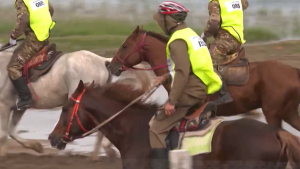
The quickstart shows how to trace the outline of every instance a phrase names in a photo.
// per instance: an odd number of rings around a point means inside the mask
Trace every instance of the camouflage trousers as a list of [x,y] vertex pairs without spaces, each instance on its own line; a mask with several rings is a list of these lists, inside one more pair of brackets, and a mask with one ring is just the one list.
[[215,42],[215,47],[212,49],[210,49],[211,53],[212,60],[214,65],[217,65],[229,60],[230,55],[231,55],[239,51],[241,47],[242,44],[234,37],[228,32],[224,30],[220,30],[215,38],[214,44]]
[[26,62],[28,61],[38,53],[44,46],[48,45],[48,40],[46,40],[42,42],[38,41],[35,35],[33,34],[29,34],[31,35],[26,36],[26,40],[20,45],[17,48],[14,52],[12,57],[7,67],[7,69],[9,76],[12,80],[15,80],[21,77],[22,76],[23,68]]

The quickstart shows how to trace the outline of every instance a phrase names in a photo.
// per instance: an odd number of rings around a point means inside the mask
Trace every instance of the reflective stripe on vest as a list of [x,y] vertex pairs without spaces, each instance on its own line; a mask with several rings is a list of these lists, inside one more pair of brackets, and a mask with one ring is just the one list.
[[30,27],[34,32],[36,36],[39,41],[43,41],[47,39],[50,35],[50,30],[54,27],[55,23],[55,22],[52,21],[52,18],[49,9],[48,0],[23,0],[29,12]]
[[[222,29],[226,30],[240,42],[243,44],[247,41],[244,40],[244,32],[243,13],[242,4],[241,0],[218,0],[220,5],[221,12],[220,16],[221,15],[222,22],[221,27]],[[213,0],[209,0],[211,1]]]
[[[205,43],[193,30],[189,28],[185,28],[185,29],[178,30],[173,33],[170,39],[167,44],[166,50],[168,63],[168,67],[174,82],[175,72],[175,65],[170,56],[169,48],[169,44],[173,42],[174,40],[181,39],[185,41],[187,43],[189,58],[191,65],[193,73],[207,86],[207,94],[212,94],[220,90],[221,86],[222,86],[222,82],[220,78],[214,71],[212,62],[210,54],[208,49]],[[173,83],[172,81],[172,85],[173,87]]]

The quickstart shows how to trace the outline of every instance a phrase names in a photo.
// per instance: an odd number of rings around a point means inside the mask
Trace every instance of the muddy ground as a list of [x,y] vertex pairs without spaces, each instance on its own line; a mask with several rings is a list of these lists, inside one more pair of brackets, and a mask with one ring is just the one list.
[[[60,153],[56,150],[49,147],[45,148],[45,152],[43,155],[35,153],[31,150],[27,150],[22,147],[14,141],[10,140],[9,143],[9,155],[6,157],[0,157],[0,169],[90,169],[94,168],[105,169],[121,169],[121,159],[115,159],[112,161],[104,157],[100,161],[94,162],[90,159],[89,154],[79,155],[59,155]],[[259,61],[269,59],[273,59],[281,61],[292,66],[300,68],[300,41],[287,41],[285,42],[279,42],[270,44],[248,45],[245,46],[246,50],[246,54],[250,61]],[[49,144],[45,139],[42,144]]]

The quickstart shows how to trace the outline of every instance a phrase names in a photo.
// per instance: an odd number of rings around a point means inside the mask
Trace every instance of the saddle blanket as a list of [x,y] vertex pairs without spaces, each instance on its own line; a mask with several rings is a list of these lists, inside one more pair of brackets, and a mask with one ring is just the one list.
[[215,119],[211,119],[211,122],[210,127],[204,130],[197,131],[193,131],[187,132],[184,134],[180,150],[187,150],[190,154],[192,156],[201,154],[210,153],[211,151],[211,145],[214,133],[219,124],[225,120],[222,118],[213,118]]

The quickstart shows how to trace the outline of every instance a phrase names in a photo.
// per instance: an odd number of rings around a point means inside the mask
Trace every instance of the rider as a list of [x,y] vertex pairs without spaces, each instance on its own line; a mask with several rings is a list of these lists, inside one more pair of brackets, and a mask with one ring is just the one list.
[[192,29],[188,27],[185,21],[188,11],[185,7],[178,3],[170,1],[166,1],[161,4],[157,13],[153,15],[154,20],[159,24],[164,33],[171,37],[167,45],[166,49],[169,71],[171,72],[156,78],[156,84],[168,83],[172,81],[172,88],[167,103],[165,104],[163,112],[153,117],[150,122],[150,142],[152,149],[152,164],[157,169],[162,169],[167,167],[167,152],[165,140],[169,130],[175,126],[177,122],[181,120],[186,114],[189,108],[195,104],[204,103],[207,94],[212,94],[220,90],[222,83],[221,79],[214,71],[209,51],[205,43]]
[[208,5],[209,15],[209,20],[205,29],[201,36],[201,38],[205,40],[208,37],[214,36],[216,46],[212,50],[211,54],[214,66],[216,66],[230,59],[230,55],[234,54],[240,50],[241,46],[245,43],[244,36],[243,11],[247,9],[249,5],[247,0],[210,0]]
[[11,107],[12,110],[17,109],[19,110],[27,108],[32,102],[31,92],[30,91],[25,80],[22,75],[22,71],[25,63],[29,60],[39,51],[44,47],[49,44],[48,39],[50,35],[50,31],[56,23],[52,21],[52,18],[54,11],[52,7],[48,2],[48,0],[15,0],[15,7],[17,11],[17,20],[14,29],[11,34],[9,42],[10,45],[16,45],[16,39],[25,33],[26,38],[24,42],[15,50],[11,59],[7,67],[8,74],[17,92],[19,97],[17,100],[17,104]]

